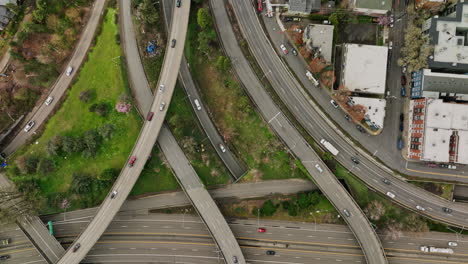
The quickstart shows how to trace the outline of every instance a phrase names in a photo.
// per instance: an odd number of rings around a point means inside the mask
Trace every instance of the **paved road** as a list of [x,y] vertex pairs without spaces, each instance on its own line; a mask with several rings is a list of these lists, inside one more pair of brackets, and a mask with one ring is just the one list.
[[69,62],[67,66],[72,66],[74,69],[70,76],[66,76],[65,69],[58,78],[54,85],[52,86],[50,95],[55,98],[49,106],[42,104],[34,108],[31,113],[24,121],[28,122],[33,119],[37,124],[28,132],[24,132],[22,129],[3,151],[6,155],[10,155],[20,147],[24,145],[31,136],[35,135],[35,131],[43,124],[52,112],[72,82],[79,68],[83,62],[85,57],[94,37],[94,35],[104,9],[105,0],[96,0],[93,6],[92,12],[88,22],[84,30],[83,31]]
[[[213,123],[207,111],[207,108],[203,106],[203,102],[190,72],[185,56],[184,55],[179,70],[179,80],[186,91],[190,102],[197,117],[208,138],[219,156],[221,158],[235,180],[237,180],[246,173],[245,165],[240,162],[224,141]],[[162,2],[164,10],[164,15],[166,28],[170,23],[171,17],[171,13],[170,11],[173,5],[174,1],[170,0],[164,0]],[[225,152],[221,151],[219,144],[223,144],[226,150]],[[195,102],[195,98],[200,103],[200,109],[199,111]]]
[[[177,77],[175,73],[177,74],[183,51],[183,45],[176,45],[173,49],[168,45],[159,82],[158,84],[164,84],[166,88],[164,92],[158,93],[155,97],[150,109],[155,113],[153,120],[144,124],[136,143],[131,153],[130,157],[136,157],[137,159],[133,167],[125,165],[113,186],[111,191],[117,191],[118,195],[112,200],[109,195],[101,205],[99,210],[96,215],[76,241],[73,246],[80,244],[81,246],[78,251],[67,250],[58,263],[66,264],[79,263],[85,256],[99,238],[120,208],[136,182],[155,143],[163,123],[167,109],[173,93]],[[179,19],[174,21],[172,29],[169,35],[169,39],[177,39],[180,43],[184,43],[186,35],[190,5],[190,2],[186,2],[179,8],[174,8],[173,12]]]
[[16,224],[10,224],[6,225],[0,225],[0,239],[10,238],[11,240],[9,245],[0,247],[0,255],[10,255],[10,259],[6,263],[15,263],[19,264],[30,263],[46,264],[47,262],[25,234]]
[[[234,8],[241,16],[240,25],[248,29],[245,35],[253,53],[263,71],[272,73],[266,75],[278,95],[302,126],[317,142],[323,138],[331,142],[341,153],[336,157],[339,162],[363,181],[371,188],[383,194],[389,191],[397,195],[393,201],[432,219],[464,228],[468,219],[468,206],[450,202],[401,180],[399,176],[383,165],[352,142],[331,122],[306,93],[278,56],[274,56],[275,50],[279,53],[279,47],[273,49],[264,34],[252,6],[246,2],[242,5],[236,4]],[[453,208],[453,213],[447,214],[442,211],[442,207]],[[360,165],[356,166],[350,159],[357,156],[360,161]],[[416,210],[417,204],[426,209],[424,212]],[[391,181],[390,185],[383,183],[384,177]]]
[[[193,168],[168,128],[163,125],[158,141],[161,148],[173,170],[175,175],[189,199],[204,220],[210,231],[225,257],[227,263],[231,263],[235,257],[241,263],[245,263],[244,258],[237,242],[214,201],[207,191]],[[142,95],[149,96],[151,91],[144,73],[140,58],[133,58],[128,64],[128,68],[131,68],[130,75],[137,99],[140,99]],[[130,2],[121,1],[124,29],[124,42],[130,38],[136,36],[133,32],[131,14],[131,7]],[[129,54],[139,57],[135,39],[132,39],[125,47]],[[151,104],[144,99],[138,102],[142,111]],[[172,13],[173,7],[166,9],[166,13]],[[186,41],[179,40],[179,46]]]
[[[365,259],[353,234],[346,226],[336,225],[266,220],[246,219],[231,219],[230,226],[239,242],[247,258],[263,258],[261,260],[279,261],[284,260],[288,263],[310,263],[314,257],[320,256],[320,263],[363,263]],[[142,254],[158,254],[165,255],[168,259],[173,254],[179,256],[192,255],[197,259],[195,263],[202,263],[198,258],[204,259],[209,258],[211,263],[218,258],[216,249],[207,230],[200,218],[190,215],[151,214],[129,218],[125,215],[116,217],[85,261],[100,261],[112,259],[109,255],[118,252],[125,258],[133,257],[135,262],[142,262],[147,259]],[[391,240],[381,235],[382,241],[391,263],[468,263],[465,259],[468,252],[468,237],[455,234],[431,232],[416,235],[408,233],[396,240]],[[86,223],[80,219],[70,219],[69,221],[56,223],[57,238],[63,242],[71,241]],[[458,246],[453,248],[455,253],[449,257],[428,255],[419,251],[419,245],[429,245],[441,247],[447,247],[448,241],[458,241]],[[277,255],[273,257],[264,255],[267,249],[275,250]],[[266,229],[266,233],[257,233],[257,224]]]
[[[289,148],[291,153],[297,157],[312,176],[320,189],[334,205],[341,214],[344,215],[343,211],[346,210],[350,212],[350,216],[344,218],[350,226],[362,246],[369,263],[386,263],[385,254],[378,238],[364,214],[349,194],[343,187],[310,146],[302,137],[298,131],[290,123],[274,103],[271,98],[265,91],[243,55],[238,45],[225,9],[223,1],[215,1],[210,1],[224,49],[233,62],[233,65],[240,79],[265,119],[277,134]],[[247,14],[249,9],[254,12],[248,1],[236,1],[234,5],[238,12],[243,14],[241,19],[248,19],[250,18]],[[261,28],[253,26],[249,26],[247,30],[252,38],[266,38]],[[316,166],[320,166],[323,170],[323,173],[317,170]],[[264,55],[269,53],[261,51]]]

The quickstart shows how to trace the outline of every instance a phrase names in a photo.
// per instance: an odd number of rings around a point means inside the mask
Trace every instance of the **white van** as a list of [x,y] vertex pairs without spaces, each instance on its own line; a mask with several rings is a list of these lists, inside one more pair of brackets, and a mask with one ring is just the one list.
[[199,99],[194,99],[194,102],[196,106],[197,110],[201,111],[199,110],[201,110],[201,106],[198,100]]
[[73,71],[73,67],[69,66],[66,71],[66,75],[69,76],[70,76]]

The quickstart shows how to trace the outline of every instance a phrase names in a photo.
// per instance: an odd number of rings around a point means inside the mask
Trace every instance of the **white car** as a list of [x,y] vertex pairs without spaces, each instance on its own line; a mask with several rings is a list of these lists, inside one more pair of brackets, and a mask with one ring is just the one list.
[[220,149],[223,153],[226,152],[226,149],[223,144],[219,144],[219,147]]
[[110,197],[112,198],[110,199],[114,199],[116,197],[117,193],[117,191],[114,191],[112,192]]
[[315,167],[321,174],[323,171],[323,170],[318,163],[317,165],[316,163]]
[[394,194],[391,192],[387,192],[386,195],[393,199],[394,198],[396,197],[395,194]]
[[393,42],[391,41],[389,41],[388,48],[389,49],[391,50],[393,47]]
[[54,98],[53,96],[50,96],[46,99],[45,104],[46,105],[48,105],[46,106],[50,105]]
[[196,108],[199,112],[201,110],[201,106],[198,100],[199,99],[194,99],[194,102],[196,106]]
[[418,206],[417,204],[416,209],[420,211],[424,211],[427,210],[423,207],[419,205]]
[[454,247],[458,246],[458,243],[456,242],[448,242],[448,246]]
[[164,110],[166,103],[164,102],[163,101],[160,105],[160,106],[159,110],[162,111]]
[[70,76],[73,71],[73,67],[69,66],[66,71],[66,75],[69,76]]
[[161,84],[159,87],[159,92],[162,92],[160,93],[164,92],[165,87],[164,84]]
[[24,132],[29,132],[34,125],[35,125],[35,121],[30,121],[30,123],[29,121],[24,129]]
[[281,43],[280,47],[283,53],[286,55],[288,54],[288,51],[283,43],[282,45]]
[[330,102],[333,106],[334,108],[338,108],[339,106],[336,102],[335,100],[331,100]]

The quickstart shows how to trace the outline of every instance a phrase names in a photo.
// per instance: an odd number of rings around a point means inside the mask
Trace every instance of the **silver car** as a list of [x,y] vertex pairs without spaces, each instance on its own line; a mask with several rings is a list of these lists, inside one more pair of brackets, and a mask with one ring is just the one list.
[[29,121],[24,129],[24,132],[29,132],[32,128],[33,126],[34,128],[35,122],[36,121],[30,121],[30,123]]
[[166,108],[165,107],[166,103],[164,102],[163,101],[160,105],[160,106],[159,110],[162,111]]

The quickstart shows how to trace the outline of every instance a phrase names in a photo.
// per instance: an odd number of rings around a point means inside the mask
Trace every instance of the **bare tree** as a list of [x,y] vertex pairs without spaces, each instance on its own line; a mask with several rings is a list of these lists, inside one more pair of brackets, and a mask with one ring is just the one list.
[[380,202],[378,200],[374,200],[370,202],[364,211],[371,220],[376,220],[374,221],[380,220],[380,218],[384,215],[386,211],[384,205]]
[[384,230],[384,235],[389,237],[390,239],[395,240],[401,238],[403,234],[402,231],[402,224],[399,222],[393,221],[393,220],[387,224]]

